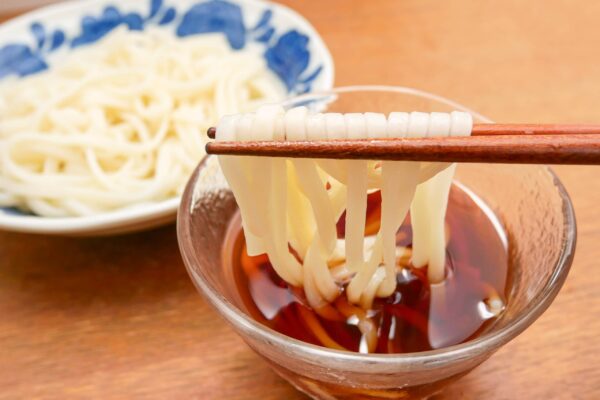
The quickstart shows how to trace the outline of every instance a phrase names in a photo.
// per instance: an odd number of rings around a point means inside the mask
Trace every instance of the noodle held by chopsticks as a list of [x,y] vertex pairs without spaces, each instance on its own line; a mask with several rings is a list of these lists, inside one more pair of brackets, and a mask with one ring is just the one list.
[[[375,297],[388,297],[395,291],[398,260],[403,258],[406,251],[396,248],[396,235],[410,208],[413,233],[412,264],[418,268],[427,266],[428,282],[437,283],[445,278],[446,247],[445,218],[449,191],[455,168],[454,164],[392,161],[286,159],[249,156],[220,155],[219,160],[239,205],[250,256],[266,253],[277,274],[292,286],[303,287],[306,299],[315,312],[320,313],[344,292],[349,302],[370,310]],[[383,137],[456,136],[471,134],[472,117],[465,113],[391,113],[387,119],[383,114],[337,114],[333,113],[310,115],[306,106],[287,110],[277,106],[265,106],[255,113],[223,117],[216,130],[216,141],[353,139]],[[380,189],[382,201],[379,229],[373,236],[365,236],[368,192]],[[337,239],[336,223],[346,210],[344,239]],[[287,249],[292,246],[299,260]],[[371,339],[369,348],[377,343]]]

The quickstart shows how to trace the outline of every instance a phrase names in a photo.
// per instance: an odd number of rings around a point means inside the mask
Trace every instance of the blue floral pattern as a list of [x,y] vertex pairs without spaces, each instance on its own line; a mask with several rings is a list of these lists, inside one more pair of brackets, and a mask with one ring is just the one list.
[[279,75],[286,85],[290,91],[297,83],[302,72],[305,71],[309,63],[310,55],[307,49],[308,37],[295,31],[290,31],[279,38],[273,47],[269,48],[265,55],[269,68]]
[[241,7],[234,2],[223,0],[210,0],[200,1],[179,15],[175,7],[167,5],[164,0],[150,0],[148,15],[120,10],[116,5],[107,6],[99,15],[86,15],[81,20],[79,32],[72,37],[68,37],[62,29],[49,30],[40,22],[33,23],[30,28],[34,44],[12,43],[0,47],[0,79],[9,75],[26,76],[48,69],[46,58],[49,54],[66,45],[73,48],[94,43],[119,26],[126,26],[131,30],[142,30],[149,24],[164,26],[174,24],[175,33],[180,37],[199,34],[220,32],[225,35],[232,49],[238,50],[243,48],[251,41],[265,46],[264,56],[268,66],[282,80],[289,92],[302,93],[310,91],[313,83],[322,71],[322,65],[308,71],[310,62],[309,37],[293,29],[279,34],[273,22],[274,11],[266,7],[255,26],[247,28]]
[[222,32],[227,38],[232,49],[242,49],[246,43],[246,33],[242,13],[240,7],[232,3],[221,0],[215,0],[207,2],[196,4],[185,13],[181,22],[177,28],[176,32],[178,36],[183,37],[196,34]]
[[136,13],[129,13],[123,14],[114,6],[110,6],[105,8],[103,12],[99,17],[85,16],[81,22],[81,33],[71,41],[71,47],[76,47],[87,44],[96,42],[118,26],[123,24],[127,25],[130,30],[143,30],[144,26],[144,21],[140,15]]
[[25,76],[47,69],[47,65],[45,61],[29,47],[27,45],[17,43],[15,44],[9,44],[1,48],[0,49],[0,78],[13,74],[20,76]]

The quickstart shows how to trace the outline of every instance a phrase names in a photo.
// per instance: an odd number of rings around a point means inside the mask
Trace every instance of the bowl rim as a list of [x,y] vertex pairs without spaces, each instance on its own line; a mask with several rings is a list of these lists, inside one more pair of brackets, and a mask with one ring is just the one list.
[[[565,187],[550,167],[541,165],[539,168],[549,173],[563,203],[562,213],[565,219],[566,232],[558,259],[551,275],[546,283],[529,303],[522,313],[511,323],[497,330],[468,341],[439,349],[420,352],[392,354],[366,354],[332,349],[307,343],[280,333],[254,320],[225,298],[205,280],[194,278],[193,266],[195,262],[195,255],[187,250],[194,245],[187,234],[191,223],[190,208],[193,201],[194,190],[199,174],[209,158],[214,156],[208,156],[197,166],[185,189],[177,216],[177,233],[180,252],[189,275],[197,288],[222,315],[231,323],[256,333],[264,340],[282,347],[290,348],[309,357],[322,357],[333,358],[337,361],[374,364],[398,368],[412,366],[416,364],[433,365],[447,365],[458,359],[462,359],[497,348],[515,338],[537,319],[549,306],[560,290],[568,274],[574,257],[577,237],[576,222],[573,206]],[[380,91],[391,91],[428,97],[479,117],[486,121],[491,120],[449,99],[417,89],[408,87],[376,85],[358,85],[334,88],[330,91],[308,93],[297,97],[333,94],[359,90]]]
[[[8,231],[55,235],[91,236],[117,234],[143,230],[173,222],[182,197],[176,196],[156,202],[137,203],[133,205],[89,216],[59,217],[48,217],[24,214],[14,214],[0,208],[0,229]],[[271,8],[290,22],[293,27],[310,36],[313,41],[314,51],[323,67],[319,86],[323,91],[333,88],[335,76],[335,64],[329,48],[314,26],[301,14],[288,6],[271,1],[235,0],[226,0],[233,3],[261,9]],[[33,21],[52,22],[58,18],[81,18],[90,12],[90,7],[102,7],[115,3],[110,0],[71,0],[63,2],[47,4],[0,23],[0,39],[11,35],[13,31],[25,29]],[[121,0],[120,5],[135,5],[140,8],[138,0]],[[173,0],[169,5],[182,5]],[[148,7],[151,2],[147,1],[142,7]],[[197,3],[209,0],[196,0]]]

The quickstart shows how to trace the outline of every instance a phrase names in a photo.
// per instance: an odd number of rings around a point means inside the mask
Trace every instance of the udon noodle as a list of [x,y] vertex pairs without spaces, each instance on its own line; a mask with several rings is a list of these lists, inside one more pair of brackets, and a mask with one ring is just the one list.
[[72,55],[45,72],[20,79],[7,80],[0,83],[0,205],[20,207],[43,216],[71,216],[94,214],[146,202],[159,201],[179,195],[192,170],[204,155],[204,131],[224,114],[253,111],[260,103],[278,101],[286,94],[282,84],[266,66],[263,56],[249,50],[233,51],[222,34],[193,36],[179,40],[163,30],[137,32],[118,30],[95,45],[73,51]]
[[[397,261],[408,249],[396,247],[396,234],[410,209],[413,233],[412,264],[416,267],[428,266],[428,279],[432,284],[444,280],[446,238],[444,221],[450,188],[455,169],[454,164],[419,162],[266,158],[248,156],[219,156],[220,165],[239,205],[248,254],[255,255],[266,253],[274,269],[288,284],[303,288],[308,303],[317,312],[326,313],[329,305],[344,291],[349,301],[368,311],[376,297],[389,297],[396,288]],[[468,113],[458,112],[447,113],[395,112],[387,116],[375,113],[340,113],[311,114],[305,106],[284,111],[280,106],[263,106],[253,113],[223,117],[217,126],[216,141],[278,140],[309,140],[471,135],[472,119]],[[365,219],[368,193],[381,190],[381,218],[379,231],[373,236],[365,236]],[[336,223],[345,212],[345,239],[337,239]],[[367,330],[369,319],[365,319],[362,329]]]

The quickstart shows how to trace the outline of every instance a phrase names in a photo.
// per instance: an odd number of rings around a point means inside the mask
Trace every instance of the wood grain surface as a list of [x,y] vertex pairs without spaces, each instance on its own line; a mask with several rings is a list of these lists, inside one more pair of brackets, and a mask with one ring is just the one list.
[[551,135],[503,135],[471,137],[460,136],[446,137],[367,139],[340,139],[325,141],[265,141],[223,142],[217,141],[207,144],[206,149],[208,154],[220,154],[275,157],[378,160],[477,163],[550,164],[565,165],[600,165],[600,135],[568,134],[563,136]]
[[[100,239],[57,238],[0,232],[0,399],[135,398],[164,399],[300,399],[305,398],[270,371],[267,365],[250,351],[194,290],[180,259],[173,225],[147,233]],[[579,123],[600,121],[600,2],[581,0],[478,1],[464,0],[284,1],[303,14],[314,24],[330,47],[337,64],[337,85],[364,83],[408,85],[439,93],[469,106],[499,122]],[[577,255],[569,278],[553,305],[532,327],[436,399],[599,399],[600,395],[600,199],[600,167],[560,167],[556,169],[572,197],[578,218],[579,232]]]

